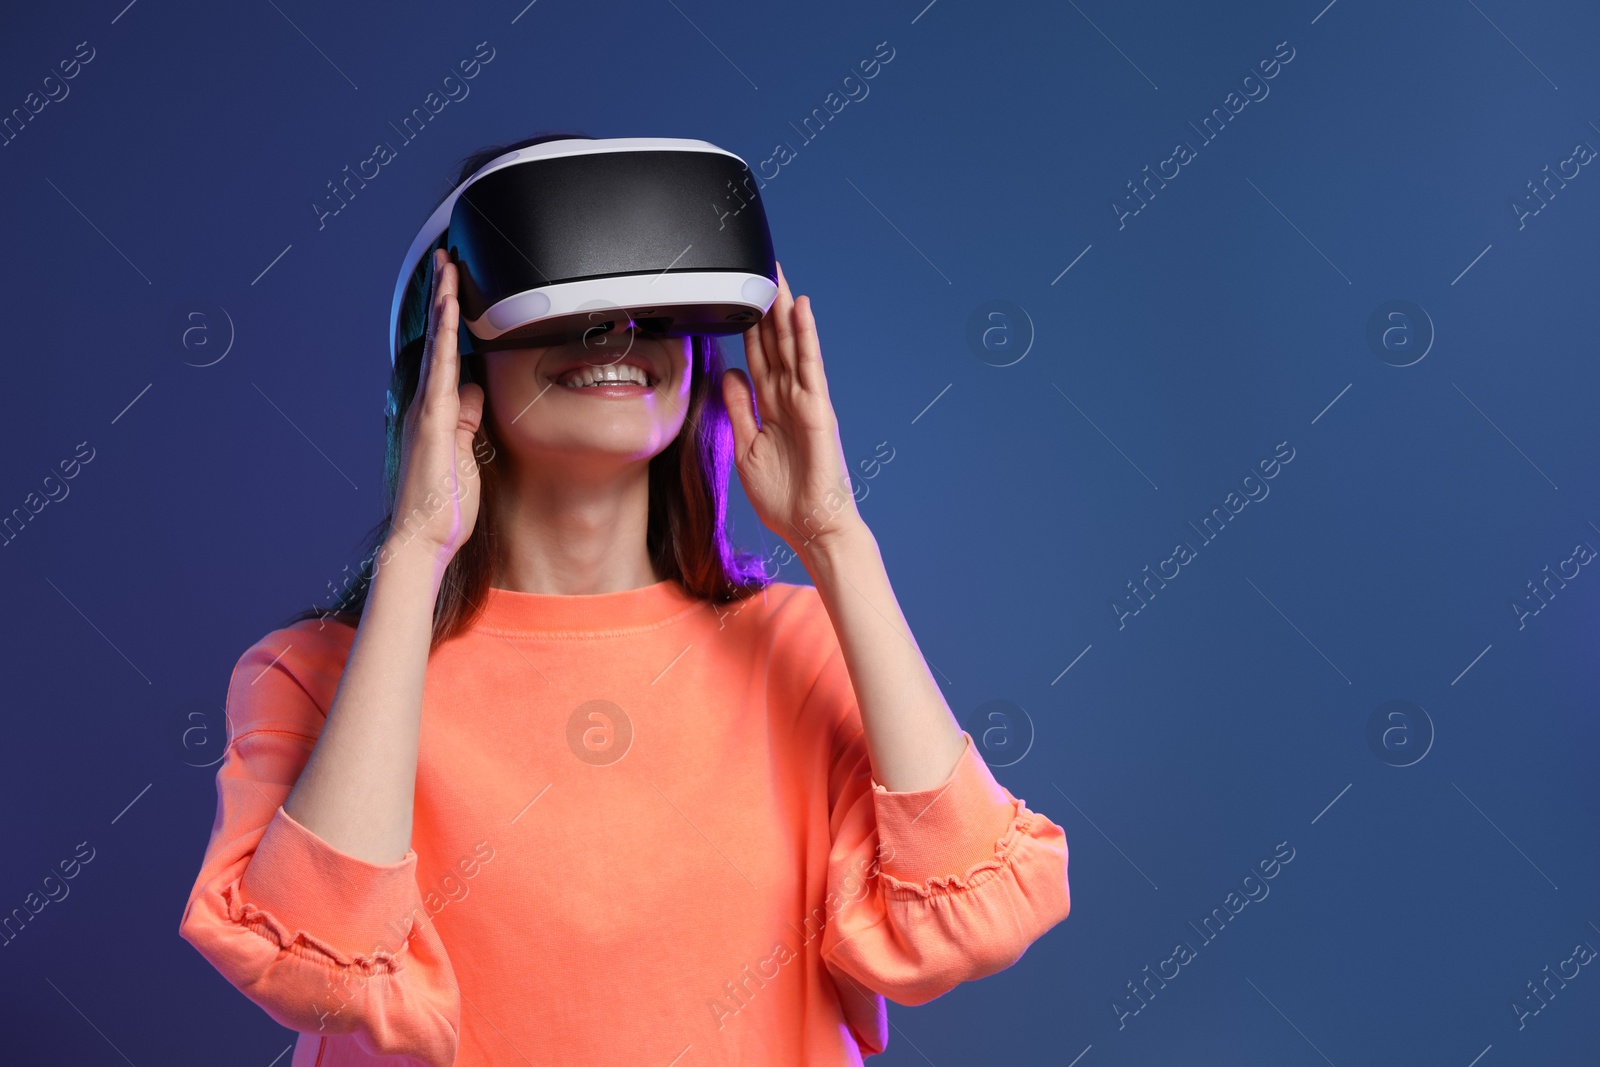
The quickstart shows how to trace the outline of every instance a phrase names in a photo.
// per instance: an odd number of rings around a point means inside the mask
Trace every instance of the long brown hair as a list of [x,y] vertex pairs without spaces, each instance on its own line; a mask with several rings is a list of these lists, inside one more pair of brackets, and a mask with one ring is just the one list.
[[[679,581],[690,594],[717,604],[748,597],[771,582],[759,557],[733,547],[726,532],[726,510],[734,439],[720,384],[726,365],[716,336],[691,337],[690,394],[682,431],[665,449],[648,462],[647,552],[658,576]],[[430,247],[411,278],[400,314],[403,341],[395,359],[386,398],[385,515],[366,535],[363,560],[335,593],[332,605],[303,609],[285,622],[331,618],[354,628],[359,622],[371,583],[375,558],[394,526],[404,419],[420,378],[433,259]],[[490,406],[486,404],[483,421],[472,445],[482,481],[476,527],[445,569],[433,616],[432,648],[465,630],[479,613],[490,589],[501,536],[496,489],[501,473]],[[546,141],[589,136],[570,132],[542,134],[504,145],[485,147],[460,161],[450,186],[452,190],[494,157]],[[482,352],[462,351],[462,380],[487,386]],[[463,349],[470,345],[470,336],[462,330]]]

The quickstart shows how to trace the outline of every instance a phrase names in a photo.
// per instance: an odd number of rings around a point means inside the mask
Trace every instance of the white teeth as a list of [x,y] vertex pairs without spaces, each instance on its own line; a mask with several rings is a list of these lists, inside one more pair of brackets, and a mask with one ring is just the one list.
[[581,388],[601,384],[635,384],[648,387],[649,382],[645,371],[639,367],[621,364],[597,367],[583,367],[568,372],[557,378],[557,384],[572,388]]

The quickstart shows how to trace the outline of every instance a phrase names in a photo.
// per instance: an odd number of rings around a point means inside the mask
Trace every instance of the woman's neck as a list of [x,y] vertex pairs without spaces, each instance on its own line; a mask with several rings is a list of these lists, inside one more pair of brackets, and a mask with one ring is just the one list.
[[649,496],[648,460],[602,465],[573,462],[554,476],[547,470],[508,470],[497,488],[498,554],[494,586],[520,592],[573,595],[618,592],[659,582],[646,549]]

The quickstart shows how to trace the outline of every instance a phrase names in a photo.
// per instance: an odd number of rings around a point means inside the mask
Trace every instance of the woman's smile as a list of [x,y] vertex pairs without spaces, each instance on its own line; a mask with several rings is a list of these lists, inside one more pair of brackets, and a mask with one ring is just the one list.
[[646,397],[665,389],[673,392],[687,367],[684,339],[637,333],[631,326],[619,336],[609,336],[594,347],[550,347],[540,355],[536,373],[544,392],[554,387],[582,396],[612,400]]
[[551,377],[553,384],[585,395],[610,398],[642,396],[652,392],[662,377],[644,356],[631,353],[613,361],[601,362],[586,360],[578,366],[556,372]]

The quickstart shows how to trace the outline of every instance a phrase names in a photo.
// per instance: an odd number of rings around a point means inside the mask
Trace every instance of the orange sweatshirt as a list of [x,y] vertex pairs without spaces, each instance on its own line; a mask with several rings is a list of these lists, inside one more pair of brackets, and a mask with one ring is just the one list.
[[341,852],[290,817],[281,806],[309,757],[334,695],[355,631],[333,621],[303,621],[264,636],[237,661],[227,697],[230,745],[217,773],[217,818],[178,931],[233,985],[299,1037],[292,1067],[547,1065],[849,1065],[886,1047],[886,997],[912,1006],[1008,966],[1070,910],[1064,831],[1000,787],[968,738],[949,780],[925,792],[891,793],[874,781],[859,710],[832,623],[815,588],[778,582],[742,605],[712,606],[670,580],[623,592],[573,596],[494,590],[474,627],[431,653],[424,688],[411,848],[401,862],[377,865]]

